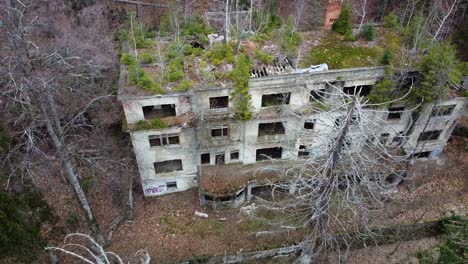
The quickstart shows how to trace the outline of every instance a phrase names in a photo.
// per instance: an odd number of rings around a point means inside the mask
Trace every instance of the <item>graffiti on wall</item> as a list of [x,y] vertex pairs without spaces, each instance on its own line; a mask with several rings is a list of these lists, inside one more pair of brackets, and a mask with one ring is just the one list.
[[167,187],[166,184],[160,184],[157,186],[151,186],[144,189],[145,196],[146,195],[150,195],[155,194],[162,193],[167,191]]

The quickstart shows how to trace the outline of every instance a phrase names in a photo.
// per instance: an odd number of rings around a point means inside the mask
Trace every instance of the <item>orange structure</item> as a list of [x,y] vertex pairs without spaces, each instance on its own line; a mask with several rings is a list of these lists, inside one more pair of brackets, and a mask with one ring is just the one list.
[[343,0],[329,0],[329,3],[327,7],[324,24],[324,28],[329,29],[330,29],[333,24],[339,16],[341,12]]

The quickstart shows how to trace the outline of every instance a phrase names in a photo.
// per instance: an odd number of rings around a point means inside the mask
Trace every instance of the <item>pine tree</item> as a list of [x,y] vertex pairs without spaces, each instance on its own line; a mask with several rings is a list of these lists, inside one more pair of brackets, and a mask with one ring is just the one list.
[[344,4],[342,8],[342,10],[338,18],[334,24],[332,26],[332,30],[343,35],[352,35],[351,13],[351,10],[348,4]]

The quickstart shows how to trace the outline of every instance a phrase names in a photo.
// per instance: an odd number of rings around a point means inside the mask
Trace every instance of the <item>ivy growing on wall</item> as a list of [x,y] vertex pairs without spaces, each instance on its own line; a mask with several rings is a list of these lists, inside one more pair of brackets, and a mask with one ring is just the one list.
[[252,103],[252,99],[249,93],[249,86],[250,72],[252,64],[248,56],[244,54],[240,54],[236,59],[234,69],[230,73],[230,78],[233,83],[233,91],[231,94],[231,100],[233,103],[235,115],[239,120],[250,120],[253,118]]

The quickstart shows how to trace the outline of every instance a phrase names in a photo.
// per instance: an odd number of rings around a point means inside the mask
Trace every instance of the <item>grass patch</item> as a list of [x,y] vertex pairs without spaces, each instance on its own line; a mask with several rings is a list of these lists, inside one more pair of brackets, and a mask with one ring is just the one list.
[[327,63],[330,69],[337,69],[359,67],[363,67],[374,66],[382,56],[383,51],[381,48],[373,47],[374,48],[366,47],[355,47],[344,42],[338,34],[331,32],[323,38],[320,45],[312,49],[310,53],[306,57],[303,64],[304,67],[323,63]]

